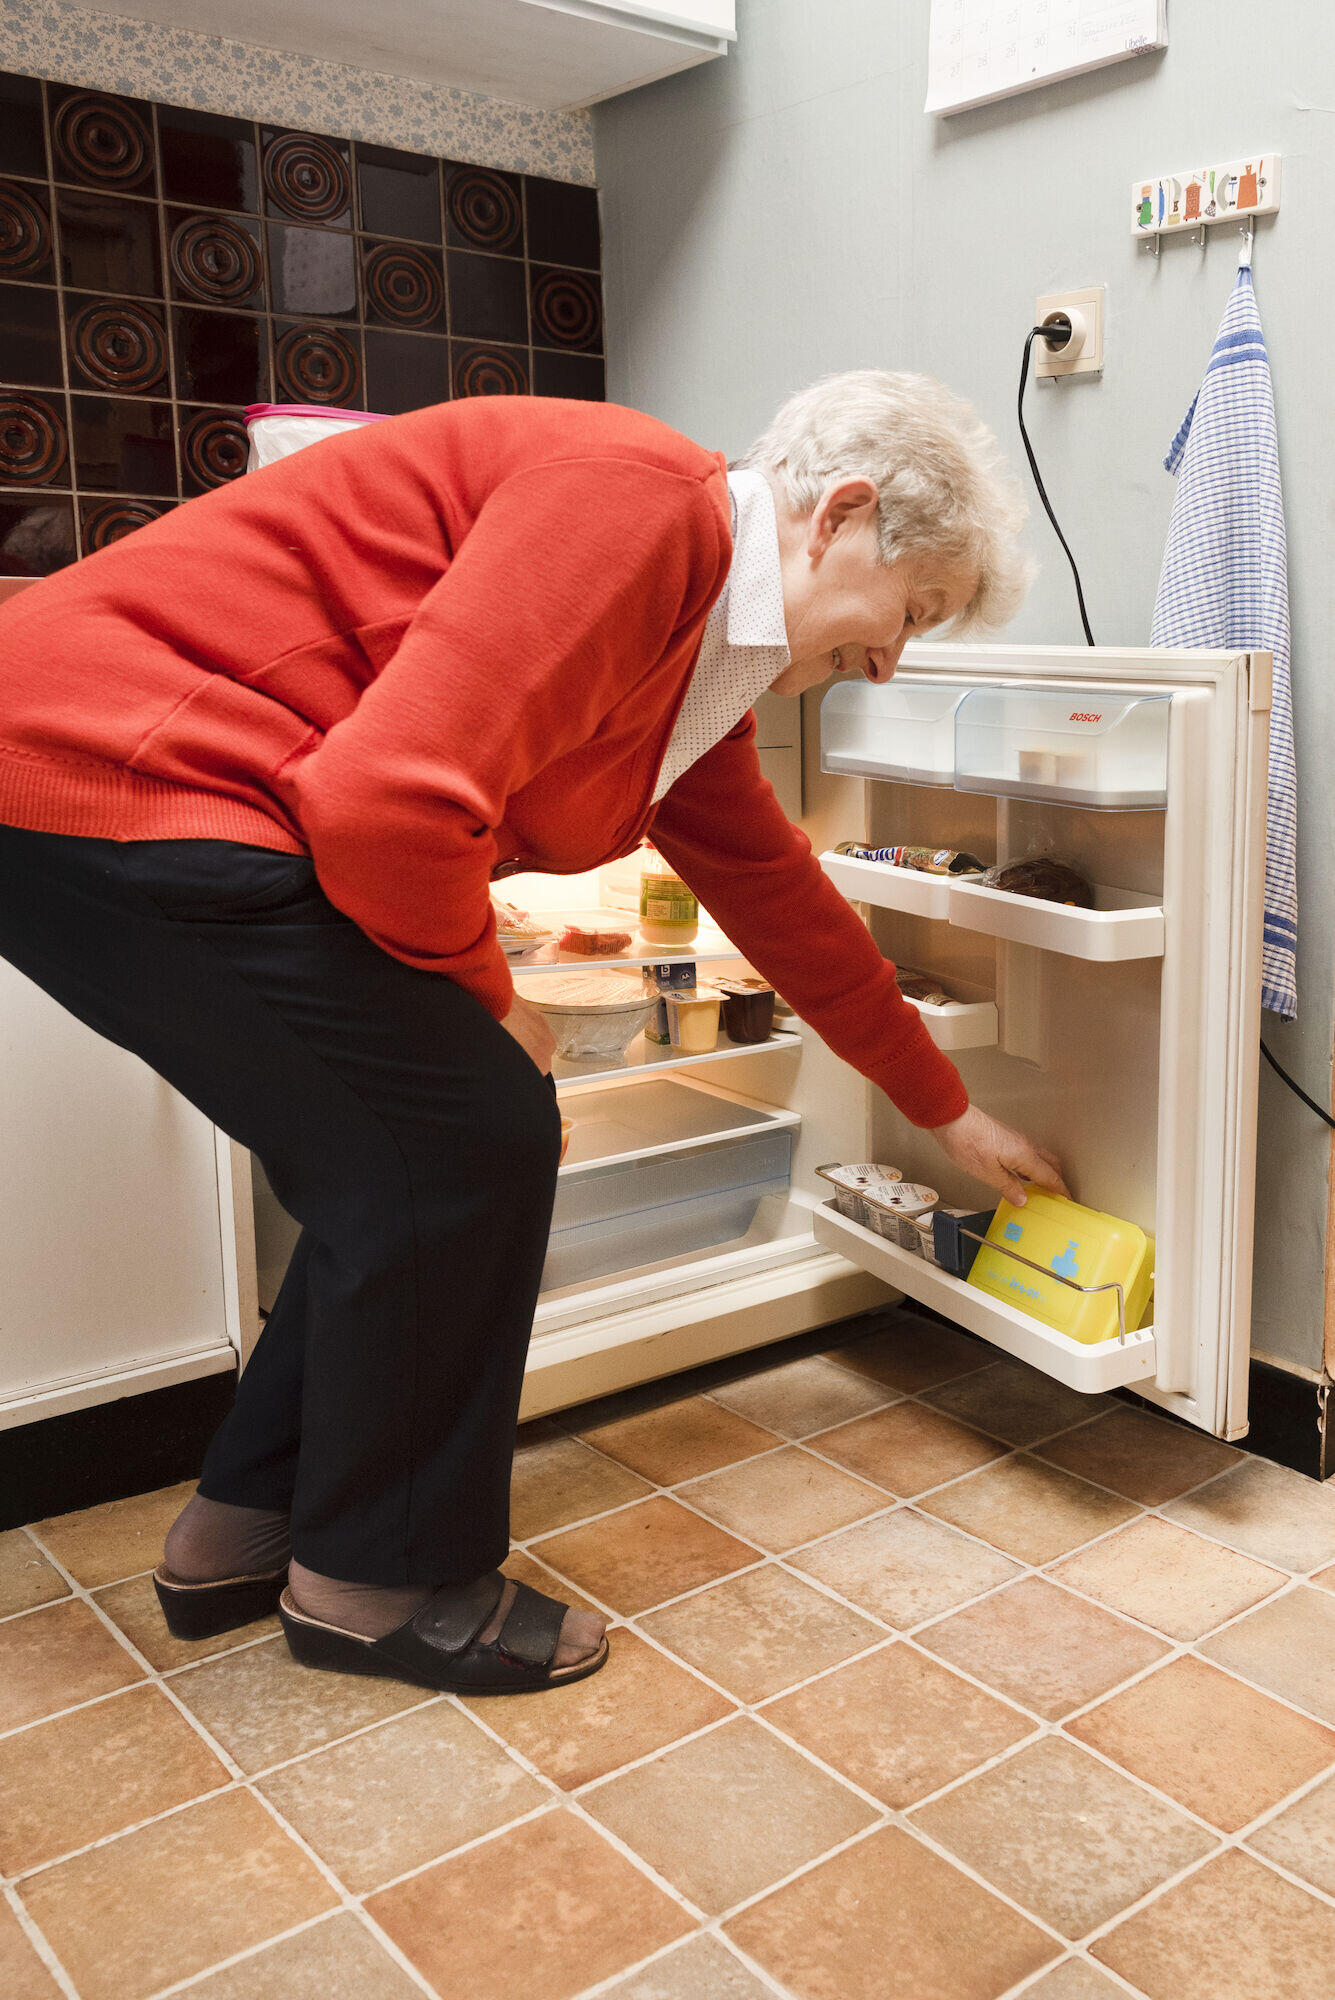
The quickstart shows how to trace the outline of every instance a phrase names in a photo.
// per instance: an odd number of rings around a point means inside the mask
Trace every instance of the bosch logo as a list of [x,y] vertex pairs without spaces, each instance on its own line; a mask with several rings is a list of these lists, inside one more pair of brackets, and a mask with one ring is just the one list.
[[1073,712],[1068,718],[1071,722],[1084,723],[1096,723],[1102,720],[1101,713]]

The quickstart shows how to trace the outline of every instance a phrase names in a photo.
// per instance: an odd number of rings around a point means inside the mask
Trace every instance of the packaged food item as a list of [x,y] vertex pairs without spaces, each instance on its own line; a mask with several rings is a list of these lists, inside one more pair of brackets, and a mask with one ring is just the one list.
[[574,1121],[562,1114],[560,1122],[561,1126],[560,1163],[564,1163],[570,1142],[571,1135],[573,1131]]
[[903,846],[873,847],[854,842],[840,843],[835,851],[853,858],[884,863],[931,874],[957,876],[984,873],[986,864],[970,854],[957,850],[919,846]]
[[914,1240],[909,1247],[926,1261],[935,1263],[934,1232],[933,1213],[928,1213],[913,1219]]
[[623,1056],[632,1039],[650,1018],[655,1004],[638,978],[617,972],[587,972],[538,976],[523,983],[522,996],[541,1010],[556,1038],[558,1057],[615,1062]]
[[1073,868],[1050,857],[1038,856],[998,866],[983,875],[981,885],[1009,893],[1051,901],[1086,909],[1093,908],[1094,898],[1091,884]]
[[716,983],[722,995],[722,1017],[724,1030],[731,1041],[745,1045],[766,1043],[774,1030],[775,990],[760,978],[719,978]]
[[609,957],[629,950],[633,936],[629,931],[584,929],[572,924],[563,932],[558,941],[560,950],[580,955],[594,957]]
[[901,967],[896,967],[896,981],[905,998],[935,1005],[945,1005],[954,1004],[953,997],[931,976],[910,971]]
[[918,1219],[928,1213],[940,1199],[937,1191],[926,1186],[900,1180],[886,1187],[869,1187],[862,1192],[867,1212],[866,1228],[905,1249],[920,1252],[920,1237],[915,1225]]
[[945,1271],[966,1279],[981,1246],[973,1238],[985,1236],[992,1222],[995,1211],[971,1211],[961,1208],[940,1206],[932,1213],[934,1261]]
[[662,996],[666,1011],[670,1044],[683,1053],[696,1054],[708,1053],[716,1048],[719,1034],[721,997],[717,987],[699,986],[691,989],[670,990]]
[[535,949],[539,945],[551,942],[556,934],[538,920],[514,906],[493,897],[490,903],[495,917],[498,941],[505,952],[510,955]]
[[846,1218],[867,1227],[867,1212],[864,1194],[869,1187],[890,1186],[902,1182],[902,1169],[875,1163],[851,1164],[827,1163],[816,1167],[816,1174],[830,1182],[835,1191],[834,1197],[837,1211]]
[[987,1231],[987,1244],[978,1251],[967,1282],[1079,1342],[1092,1345],[1118,1336],[1116,1297],[1113,1292],[1076,1290],[1112,1283],[1122,1284],[1127,1332],[1136,1330],[1144,1319],[1152,1291],[1154,1264],[1154,1240],[1136,1224],[1032,1188],[1023,1209],[1002,1201]]
[[643,968],[643,980],[646,993],[654,998],[655,1010],[644,1030],[646,1041],[665,1048],[670,1042],[665,996],[666,991],[693,988],[696,984],[696,963],[690,960],[671,960]]
[[650,847],[645,854],[639,901],[639,930],[647,944],[669,948],[687,948],[695,941],[699,923],[699,906],[695,895],[658,852]]

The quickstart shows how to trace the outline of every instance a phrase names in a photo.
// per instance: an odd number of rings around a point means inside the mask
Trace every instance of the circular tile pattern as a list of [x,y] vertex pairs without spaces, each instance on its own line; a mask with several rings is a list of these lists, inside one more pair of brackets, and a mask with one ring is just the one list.
[[462,168],[450,178],[447,199],[450,218],[459,234],[477,247],[493,251],[509,251],[519,242],[522,220],[518,196],[507,180],[482,168]]
[[69,176],[105,188],[125,191],[135,189],[149,179],[152,169],[152,146],[149,128],[133,106],[92,92],[77,92],[60,102],[52,125],[58,177]]
[[270,199],[287,214],[306,220],[330,220],[347,210],[351,198],[350,177],[346,161],[335,146],[315,136],[291,133],[276,137],[265,150],[263,168],[265,184]]
[[439,270],[427,253],[404,245],[386,244],[373,247],[365,257],[364,274],[368,302],[385,319],[406,327],[422,326],[437,318],[442,307],[443,287]]
[[162,516],[168,510],[147,500],[129,499],[112,499],[84,506],[83,515],[83,537],[85,554],[90,554],[107,547],[137,529]]
[[0,483],[48,483],[56,479],[66,463],[68,447],[64,421],[50,405],[38,397],[9,394],[0,396]]
[[294,401],[340,404],[356,391],[359,374],[356,352],[346,338],[335,329],[319,326],[298,326],[290,328],[277,339],[276,356],[280,393]]
[[260,286],[262,271],[259,249],[254,237],[241,225],[222,217],[189,217],[176,227],[170,240],[170,261],[173,275],[184,294],[208,303],[237,303],[250,297]]
[[594,349],[600,344],[602,321],[600,297],[596,284],[580,273],[548,270],[535,279],[532,290],[533,338],[535,343],[574,350]]
[[124,301],[95,301],[79,310],[69,322],[69,344],[71,355],[90,379],[108,389],[131,393],[144,391],[158,384],[166,374],[167,358],[164,330],[150,313]]
[[245,426],[240,418],[223,411],[201,411],[190,418],[181,432],[183,467],[200,486],[211,488],[225,484],[245,471],[248,453],[248,440]]
[[27,189],[16,183],[0,180],[0,275],[12,278],[37,272],[48,262],[51,244],[49,220],[44,208]]
[[453,371],[453,392],[456,398],[502,394],[512,395],[528,393],[529,383],[522,356],[502,349],[476,347],[464,351],[456,360]]

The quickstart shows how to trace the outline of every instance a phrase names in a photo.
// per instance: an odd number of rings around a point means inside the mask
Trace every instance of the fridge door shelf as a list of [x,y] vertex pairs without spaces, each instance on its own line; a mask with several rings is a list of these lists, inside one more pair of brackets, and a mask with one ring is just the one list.
[[1104,810],[1145,810],[1167,806],[1170,697],[1166,695],[1114,695],[1094,689],[1043,691],[992,686],[976,688],[965,695],[955,711],[954,782],[957,789],[997,796],[1011,796]]
[[864,681],[840,682],[828,691],[821,704],[821,763],[826,772],[948,787],[954,783],[956,712],[967,691],[967,683],[918,683],[906,678],[874,686]]
[[823,871],[846,898],[900,911],[907,914],[945,921],[950,919],[951,878],[828,851],[819,856]]
[[997,1046],[998,1038],[998,1017],[996,1005],[991,1001],[953,1003],[944,1005],[910,999],[907,1003],[917,1011],[937,1047],[947,1052]]
[[1079,1343],[838,1214],[832,1202],[818,1206],[812,1223],[816,1239],[901,1292],[938,1311],[981,1338],[1081,1393],[1098,1394],[1122,1385],[1154,1379],[1157,1366],[1154,1327],[1129,1332],[1124,1343],[1115,1338],[1091,1346]]
[[580,1083],[600,1082],[658,1070],[674,1070],[735,1058],[770,1054],[782,1050],[801,1049],[801,1035],[788,1030],[774,1032],[766,1042],[750,1044],[735,1043],[722,1033],[714,1050],[692,1055],[675,1048],[646,1042],[641,1032],[632,1040],[623,1059],[611,1064],[596,1059],[585,1062],[570,1058],[555,1058],[551,1070],[559,1088]]

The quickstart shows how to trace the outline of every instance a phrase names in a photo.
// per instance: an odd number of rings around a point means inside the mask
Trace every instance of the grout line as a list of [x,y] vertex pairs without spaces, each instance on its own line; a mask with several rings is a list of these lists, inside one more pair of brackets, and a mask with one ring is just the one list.
[[51,1945],[14,1890],[11,1888],[0,1890],[0,1900],[9,1908],[31,1948],[49,1973],[67,2000],[80,2000],[77,1990]]

